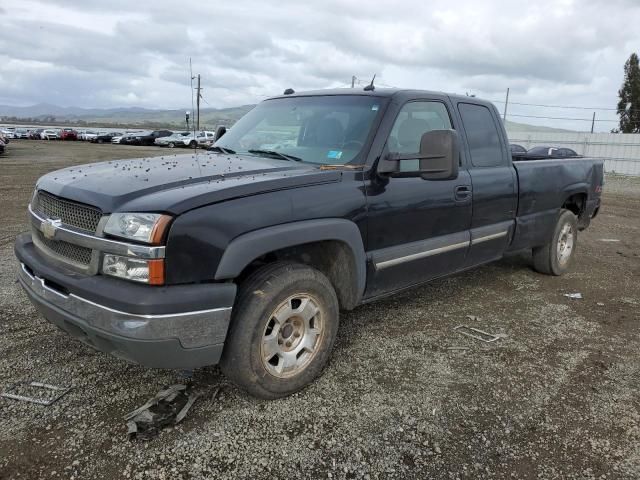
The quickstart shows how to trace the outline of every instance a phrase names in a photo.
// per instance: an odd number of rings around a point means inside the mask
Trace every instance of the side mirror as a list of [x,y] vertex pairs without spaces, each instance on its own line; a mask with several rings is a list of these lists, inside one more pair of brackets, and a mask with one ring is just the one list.
[[214,141],[214,143],[226,133],[227,129],[225,126],[218,126],[215,133],[213,141]]
[[[420,152],[416,154],[403,154],[391,153],[381,160],[378,166],[378,173],[386,173],[398,177],[420,176],[425,179],[440,180],[455,179],[458,175],[460,148],[460,141],[456,130],[434,130],[424,133],[421,138],[420,147]],[[419,159],[419,168],[415,171],[400,171],[400,162]]]

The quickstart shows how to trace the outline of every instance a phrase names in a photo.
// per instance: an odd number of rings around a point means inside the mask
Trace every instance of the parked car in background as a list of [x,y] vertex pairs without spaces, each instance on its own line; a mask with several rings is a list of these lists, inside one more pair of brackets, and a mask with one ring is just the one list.
[[0,135],[0,154],[3,154],[5,152],[5,148],[6,146],[3,138]]
[[103,144],[104,143],[111,143],[112,139],[116,137],[124,135],[120,132],[107,132],[109,133],[104,133],[96,136],[96,137],[90,139],[89,141],[93,143]]
[[112,137],[111,142],[113,144],[118,144],[120,143],[122,138],[124,138],[125,134],[118,136],[116,136]]
[[44,129],[40,134],[41,139],[46,140],[56,140],[60,139],[60,130],[54,129]]
[[518,144],[510,144],[510,149],[512,156],[521,156],[526,154],[527,153],[527,149],[522,146]]
[[70,128],[65,128],[61,130],[60,136],[61,140],[72,140],[76,141],[78,139],[76,131]]
[[209,131],[201,131],[197,132],[195,138],[193,133],[183,139],[183,145],[192,148],[196,148],[197,146],[206,147],[212,145],[215,137],[215,132]]
[[3,138],[11,139],[15,138],[15,129],[11,127],[7,127],[2,129],[1,128],[0,133],[5,137]]
[[91,138],[92,138],[98,135],[98,132],[93,130],[89,130],[85,129],[86,130],[79,130],[78,133],[78,140],[87,141]]
[[29,138],[29,131],[25,128],[17,128],[14,132],[14,138],[19,139],[23,139]]
[[127,134],[121,139],[120,143],[124,145],[140,145],[139,137],[150,135],[153,132],[149,131],[139,131],[137,132],[131,132]]
[[132,144],[149,146],[154,145],[155,139],[160,138],[167,137],[173,134],[173,132],[169,130],[158,130],[142,135],[136,135],[130,143]]
[[541,146],[537,146],[530,149],[526,152],[526,158],[531,160],[535,159],[554,158],[563,158],[580,157],[574,150],[568,148],[560,147]]
[[30,131],[29,133],[29,137],[27,138],[34,140],[38,140],[42,138],[41,135],[41,133],[45,130],[41,128],[37,129],[35,129]]
[[155,146],[161,146],[166,147],[173,148],[178,145],[182,145],[184,138],[192,134],[192,133],[188,131],[178,132],[173,134],[169,136],[156,138],[154,142]]

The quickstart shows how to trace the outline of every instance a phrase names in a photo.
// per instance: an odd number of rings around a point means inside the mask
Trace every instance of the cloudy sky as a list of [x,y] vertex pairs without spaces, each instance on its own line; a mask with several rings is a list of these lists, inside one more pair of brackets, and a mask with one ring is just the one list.
[[[393,2],[353,0],[206,1],[176,0],[130,1],[21,0],[0,3],[0,104],[27,105],[44,102],[67,106],[96,107],[137,106],[152,108],[185,108],[191,104],[188,64],[191,56],[194,72],[202,74],[204,106],[221,107],[252,103],[292,86],[296,91],[349,85],[353,74],[364,82],[377,72],[377,84],[475,94],[495,101],[500,110],[508,87],[513,102],[539,104],[614,108],[625,62],[631,52],[640,50],[640,0],[398,0]],[[509,109],[511,120],[559,127],[590,128],[590,122],[527,118],[514,115],[581,118],[591,118],[593,110],[546,108],[512,104]],[[597,110],[598,120],[617,119],[614,111]],[[597,130],[611,130],[615,123],[597,122]]]

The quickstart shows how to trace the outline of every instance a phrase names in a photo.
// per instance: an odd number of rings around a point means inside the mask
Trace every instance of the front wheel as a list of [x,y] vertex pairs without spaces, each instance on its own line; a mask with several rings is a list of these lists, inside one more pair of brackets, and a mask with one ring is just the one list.
[[254,396],[266,399],[273,399],[289,395],[305,387],[319,375],[328,361],[338,329],[339,317],[338,301],[334,289],[326,276],[316,269],[296,263],[280,262],[262,267],[249,277],[240,287],[221,362],[222,371],[231,380]]
[[172,142],[169,142],[168,145],[169,148],[174,148],[175,146],[176,145]]
[[563,209],[560,213],[550,241],[544,246],[534,248],[533,253],[534,267],[536,271],[550,275],[560,276],[565,273],[569,269],[575,250],[577,243],[577,235],[578,231],[577,218],[571,211]]

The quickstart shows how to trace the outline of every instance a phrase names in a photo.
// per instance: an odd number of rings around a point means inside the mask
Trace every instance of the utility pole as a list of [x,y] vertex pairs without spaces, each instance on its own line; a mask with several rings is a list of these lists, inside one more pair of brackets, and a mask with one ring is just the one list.
[[593,115],[592,123],[591,128],[591,132],[593,135],[594,131],[595,121],[596,116],[596,112],[594,112]]
[[351,84],[351,88],[354,88],[356,79],[356,76],[352,76]]
[[511,89],[507,88],[505,104],[504,109],[503,120],[506,120],[507,115],[507,111],[509,99],[509,94],[510,90]]
[[198,74],[197,79],[197,95],[196,99],[197,109],[196,123],[198,132],[200,129],[200,113],[201,83],[201,79],[200,74]]

